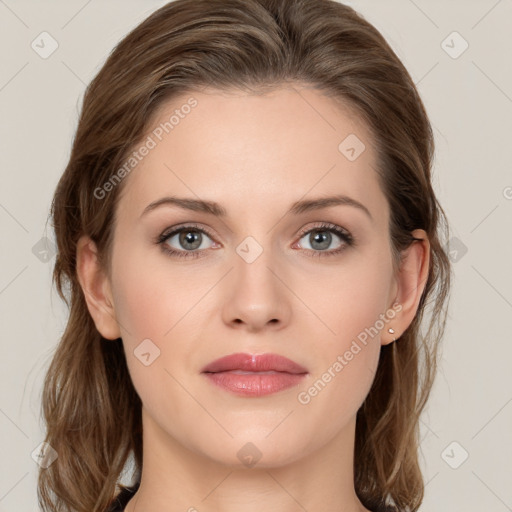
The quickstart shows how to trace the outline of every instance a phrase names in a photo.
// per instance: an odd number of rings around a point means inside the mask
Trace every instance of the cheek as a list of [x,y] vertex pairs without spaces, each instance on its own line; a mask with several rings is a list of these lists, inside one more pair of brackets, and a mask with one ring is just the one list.
[[175,384],[169,373],[181,381],[181,375],[189,369],[194,352],[191,348],[191,342],[203,328],[204,309],[209,300],[201,300],[211,286],[211,280],[186,271],[165,261],[165,257],[149,258],[145,255],[139,257],[136,251],[122,257],[120,249],[113,278],[113,288],[116,316],[120,325],[129,370],[136,389],[148,400],[157,399],[164,389],[172,389]]
[[128,367],[134,386],[142,400],[146,409],[150,410],[152,416],[156,417],[160,414],[164,423],[166,417],[188,417],[187,409],[193,405],[178,383],[183,381],[181,373],[189,367],[190,355],[191,318],[196,310],[200,290],[191,286],[187,287],[187,280],[184,276],[184,271],[179,273],[166,267],[164,262],[159,268],[140,265],[137,257],[133,254],[117,260],[113,291],[117,319],[121,326],[123,342]]
[[321,423],[321,436],[324,442],[334,437],[348,425],[356,415],[368,394],[374,379],[374,375],[378,362],[380,350],[379,346],[374,344],[366,346],[352,346],[348,351],[351,355],[349,360],[346,350],[333,356],[330,363],[321,372],[313,376],[308,386],[297,396],[301,414],[296,415],[305,419],[303,424],[312,423],[314,435],[318,435],[318,423]]
[[366,261],[352,266],[345,271],[333,274],[329,282],[329,292],[325,295],[317,291],[310,299],[325,320],[331,332],[327,331],[320,345],[322,349],[314,368],[309,384],[298,397],[299,404],[323,416],[334,432],[347,422],[350,417],[356,413],[369,392],[379,360],[381,336],[389,326],[391,318],[386,312],[391,272],[391,262],[374,257],[371,262]]
[[379,316],[382,312],[381,306],[382,301],[377,299],[370,291],[360,288],[351,298],[350,306],[344,307],[341,302],[335,324],[333,324],[336,335],[329,335],[327,342],[323,343],[307,386],[303,387],[297,397],[298,402],[312,418],[322,418],[322,423],[325,427],[324,435],[329,438],[341,430],[358,411],[368,394],[374,379],[380,355],[380,326]]
[[377,250],[374,254],[367,255],[363,258],[354,257],[352,261],[329,273],[315,276],[317,285],[311,288],[311,292],[308,297],[308,304],[329,329],[322,329],[325,333],[324,344],[331,353],[342,350],[354,339],[359,338],[363,343],[366,335],[369,341],[379,342],[381,332],[384,326],[380,319],[388,307],[392,268],[391,261],[383,257],[379,257]]
[[205,285],[201,286],[201,278],[166,260],[164,255],[153,255],[149,258],[147,253],[133,251],[129,256],[121,256],[117,259],[114,276],[114,296],[117,319],[122,325],[126,339],[133,343],[139,342],[146,338],[154,339],[156,344],[161,344],[167,337],[171,336],[175,326],[179,329],[179,322],[194,308],[205,291]]

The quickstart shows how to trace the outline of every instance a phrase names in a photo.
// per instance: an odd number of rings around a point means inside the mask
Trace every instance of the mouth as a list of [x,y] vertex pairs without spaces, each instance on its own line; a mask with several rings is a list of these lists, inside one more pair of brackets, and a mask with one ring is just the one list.
[[248,397],[257,397],[275,393],[300,384],[308,373],[307,369],[287,358],[274,354],[266,354],[256,355],[237,353],[216,360],[204,367],[201,372],[212,383],[224,390],[237,395]]

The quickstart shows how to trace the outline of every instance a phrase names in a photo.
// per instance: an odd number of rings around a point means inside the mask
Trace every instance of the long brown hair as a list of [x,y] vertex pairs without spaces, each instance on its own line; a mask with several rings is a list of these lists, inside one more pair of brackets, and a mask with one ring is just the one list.
[[354,467],[355,489],[362,503],[370,509],[393,503],[400,510],[416,511],[423,499],[424,484],[418,461],[419,418],[430,392],[436,369],[438,348],[446,322],[451,269],[445,248],[449,227],[430,181],[435,142],[428,117],[411,77],[381,34],[352,8],[330,0],[178,0],[164,5],[128,34],[113,51],[86,90],[69,161],[55,192],[50,212],[58,249],[53,276],[59,294],[70,308],[69,320],[46,374],[42,397],[42,414],[47,427],[46,440],[59,457],[38,475],[38,499],[43,511],[99,512],[106,510],[119,489],[119,478],[131,460],[134,464],[133,476],[140,477],[142,465],[141,401],[131,381],[121,341],[102,339],[90,315],[76,273],[76,244],[81,235],[88,235],[96,244],[103,268],[109,272],[116,207],[124,181],[99,199],[96,192],[120,169],[129,154],[146,134],[152,118],[162,104],[177,95],[207,87],[259,91],[288,82],[308,84],[353,107],[374,136],[379,166],[379,178],[391,210],[389,230],[395,264],[399,264],[400,252],[414,242],[410,231],[424,228],[430,241],[430,269],[416,317],[398,341],[383,347],[374,383],[357,416]]

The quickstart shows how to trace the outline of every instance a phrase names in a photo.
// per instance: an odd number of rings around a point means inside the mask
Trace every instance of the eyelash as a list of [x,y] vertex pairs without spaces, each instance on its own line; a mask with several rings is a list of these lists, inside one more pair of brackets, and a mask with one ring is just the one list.
[[[315,257],[326,257],[335,256],[341,253],[347,248],[355,245],[355,239],[348,231],[334,224],[322,222],[320,225],[301,231],[299,235],[299,240],[311,232],[320,232],[327,231],[334,232],[345,244],[338,249],[327,251],[317,251],[310,249],[306,249],[308,256]],[[196,231],[207,235],[213,239],[213,235],[206,229],[195,224],[190,224],[174,229],[169,232],[164,231],[154,242],[162,246],[162,250],[173,257],[184,258],[194,258],[202,257],[201,253],[207,250],[182,251],[178,251],[170,248],[165,242],[171,237],[184,231]]]

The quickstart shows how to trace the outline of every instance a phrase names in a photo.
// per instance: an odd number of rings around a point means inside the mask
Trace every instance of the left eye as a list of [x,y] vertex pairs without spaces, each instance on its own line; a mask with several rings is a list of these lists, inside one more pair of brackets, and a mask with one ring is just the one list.
[[303,237],[299,240],[305,240],[310,246],[308,247],[301,244],[302,247],[316,252],[321,251],[328,251],[333,241],[333,233],[340,241],[337,247],[331,247],[332,251],[336,251],[346,245],[350,245],[351,241],[350,235],[337,228],[328,227],[328,228],[321,227],[312,229],[305,233]]

